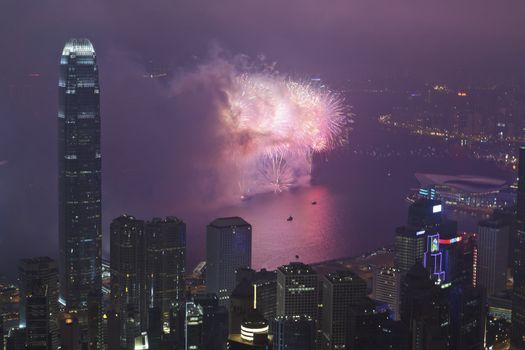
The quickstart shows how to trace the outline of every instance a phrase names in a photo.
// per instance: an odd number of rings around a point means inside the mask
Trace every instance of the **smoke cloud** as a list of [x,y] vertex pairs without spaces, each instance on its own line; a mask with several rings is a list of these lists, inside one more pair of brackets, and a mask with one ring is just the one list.
[[207,101],[206,111],[191,115],[187,124],[194,129],[184,134],[194,136],[189,139],[185,136],[186,147],[178,145],[185,149],[197,150],[198,154],[193,156],[193,185],[202,190],[198,195],[209,203],[210,189],[219,202],[237,201],[241,198],[267,192],[279,192],[295,187],[309,185],[313,156],[317,153],[325,153],[345,144],[347,132],[348,111],[340,95],[331,91],[321,83],[292,78],[275,70],[274,63],[268,63],[261,56],[255,65],[245,56],[230,56],[221,51],[215,51],[211,58],[191,72],[181,74],[172,84],[172,92],[177,100],[194,102],[189,111]]

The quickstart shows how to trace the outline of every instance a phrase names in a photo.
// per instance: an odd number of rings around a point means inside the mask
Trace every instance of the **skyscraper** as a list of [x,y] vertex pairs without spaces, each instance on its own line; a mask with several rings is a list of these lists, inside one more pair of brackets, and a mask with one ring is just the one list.
[[465,285],[452,288],[449,298],[450,302],[450,341],[449,350],[476,350],[483,349],[483,342],[485,333],[486,303],[485,293],[482,287],[474,287],[471,285]]
[[513,349],[525,350],[525,146],[521,146],[519,153],[518,184],[517,211],[517,229],[514,243],[518,247],[515,258],[512,313],[511,345]]
[[449,323],[447,305],[441,293],[441,288],[431,279],[427,270],[420,264],[415,264],[403,279],[401,293],[402,297],[401,310],[401,320],[408,327],[411,346],[410,348],[416,350],[432,350],[445,349],[448,335],[448,327]]
[[[185,305],[185,283],[184,279],[186,252],[186,224],[181,220],[175,217],[168,217],[164,219],[155,218],[145,224],[144,232],[145,252],[145,269],[146,279],[145,283],[146,303],[149,308],[159,308],[161,314],[163,333],[174,333],[175,327],[170,322]],[[157,323],[149,318],[148,322]]]
[[282,316],[276,318],[273,323],[273,350],[312,350],[316,349],[315,337],[316,331],[316,324],[315,320],[308,316]]
[[[20,320],[19,324],[21,328],[27,327],[28,309],[28,301],[32,301],[33,310],[37,310],[36,304],[45,300],[49,304],[45,306],[46,311],[45,318],[46,325],[50,336],[50,349],[58,349],[59,345],[58,332],[58,269],[55,261],[48,257],[40,257],[36,258],[22,259],[19,263],[18,267],[20,294],[19,314]],[[41,305],[37,307],[45,307]]]
[[478,254],[479,258],[478,265],[478,279],[479,285],[485,287],[488,295],[494,294],[506,288],[506,276],[508,264],[509,236],[509,227],[503,222],[495,220],[486,220],[479,223],[478,228]]
[[323,292],[322,290],[323,304],[322,331],[324,339],[325,349],[343,349],[347,347],[347,337],[348,323],[347,323],[350,307],[361,303],[365,297],[367,292],[367,286],[365,281],[351,271],[342,271],[329,274],[323,277]]
[[210,223],[207,227],[206,250],[207,257],[206,286],[208,292],[218,294],[220,305],[227,305],[230,294],[235,287],[236,278],[235,273],[236,269],[243,268],[251,266],[251,258],[252,228],[250,224],[240,217],[229,217],[225,218],[219,218]]
[[395,250],[394,265],[396,269],[398,269],[403,273],[408,272],[416,262],[423,261],[427,238],[425,230],[421,230],[409,229],[405,227],[400,227],[396,229],[395,242]]
[[391,312],[391,318],[395,320],[400,320],[400,297],[402,275],[398,269],[387,267],[381,267],[374,270],[373,285],[373,289],[374,299],[387,304]]
[[54,295],[56,298],[56,292],[53,292],[50,296],[49,292],[48,285],[39,280],[33,280],[26,290],[25,300],[26,322],[26,345],[28,349],[41,350],[52,350],[52,340],[54,334],[55,338],[57,333],[53,334],[51,332],[51,324],[49,308],[50,304],[50,300]]
[[318,323],[319,282],[317,274],[310,266],[300,262],[291,262],[290,264],[279,267],[277,271],[277,316],[300,316],[307,315]]
[[230,318],[229,327],[229,334],[240,334],[241,326],[242,322],[246,315],[254,310],[254,289],[251,283],[247,279],[243,279],[235,288],[230,296],[229,314]]
[[80,323],[85,325],[87,321],[88,295],[91,291],[100,292],[101,288],[101,169],[99,81],[95,50],[89,39],[71,39],[65,44],[60,61],[59,96],[58,122],[59,190],[59,210],[60,278],[61,297],[68,311],[77,311]]
[[184,350],[198,350],[203,349],[202,345],[203,335],[203,309],[201,305],[196,304],[193,302],[187,302],[185,306],[185,345]]
[[442,205],[440,201],[423,198],[416,201],[409,206],[407,221],[407,226],[410,228],[420,230],[432,230],[437,227],[441,225],[443,221],[442,216]]
[[226,346],[228,335],[228,310],[223,306],[219,306],[219,302],[218,297],[214,294],[198,294],[193,297],[194,302],[202,307],[203,313],[203,349],[210,350],[223,350]]
[[120,315],[121,324],[120,331],[122,335],[123,347],[133,348],[135,337],[140,335],[140,326],[147,319],[147,308],[145,307],[144,286],[144,222],[128,215],[123,215],[113,220],[110,226],[110,244],[111,292],[112,302],[116,312]]

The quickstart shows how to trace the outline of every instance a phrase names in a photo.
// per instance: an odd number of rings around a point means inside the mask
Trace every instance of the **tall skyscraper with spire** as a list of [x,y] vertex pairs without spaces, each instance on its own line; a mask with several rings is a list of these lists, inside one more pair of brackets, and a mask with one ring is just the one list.
[[101,287],[101,172],[99,78],[95,50],[89,39],[71,39],[65,44],[60,61],[58,122],[59,130],[58,136],[59,162],[59,205],[60,287],[61,301],[64,302],[68,311],[77,312],[80,323],[87,322],[88,295],[92,309],[93,296],[100,295]]

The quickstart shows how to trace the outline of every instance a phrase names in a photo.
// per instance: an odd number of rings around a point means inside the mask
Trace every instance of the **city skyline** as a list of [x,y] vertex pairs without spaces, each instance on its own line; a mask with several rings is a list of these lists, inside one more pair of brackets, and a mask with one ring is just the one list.
[[[96,44],[104,91],[109,97],[101,102],[107,116],[102,122],[105,130],[101,141],[109,160],[104,160],[104,197],[103,233],[108,238],[110,219],[127,212],[144,217],[179,215],[199,231],[213,218],[230,214],[211,213],[202,221],[189,217],[188,201],[194,209],[211,203],[201,196],[210,186],[202,185],[200,173],[192,164],[192,157],[206,163],[205,151],[183,136],[199,131],[188,125],[194,114],[208,113],[208,106],[188,114],[190,102],[174,105],[164,98],[169,85],[182,73],[191,72],[196,63],[204,62],[222,50],[229,56],[246,55],[256,62],[262,53],[270,66],[275,62],[279,71],[307,78],[321,78],[335,88],[346,89],[344,81],[378,81],[390,76],[440,83],[444,80],[461,80],[466,86],[478,73],[456,74],[457,70],[468,71],[482,65],[493,52],[514,52],[522,31],[508,29],[519,22],[515,12],[491,4],[490,10],[455,4],[452,13],[445,4],[436,3],[428,7],[401,5],[392,9],[382,3],[361,5],[338,2],[325,8],[310,2],[310,7],[292,3],[278,12],[270,5],[254,4],[232,11],[236,1],[228,1],[222,6],[213,5],[208,12],[201,6],[160,3],[156,10],[142,4],[121,13],[112,5],[94,4],[79,12],[74,4],[64,3],[55,14],[35,3],[27,6],[42,14],[37,19],[50,25],[49,36],[40,41],[29,31],[18,40],[2,37],[2,47],[10,48],[3,75],[8,83],[3,91],[0,113],[5,116],[1,129],[0,176],[3,184],[10,182],[12,186],[2,188],[6,195],[0,205],[6,219],[1,221],[1,241],[8,242],[16,251],[23,248],[22,236],[37,240],[42,234],[50,241],[56,239],[55,207],[46,200],[57,186],[50,170],[56,168],[53,141],[55,131],[42,115],[55,115],[53,82],[55,78],[57,54],[67,39],[79,33],[90,38]],[[283,30],[282,42],[299,45],[274,44],[272,38],[279,37],[274,28],[260,40],[250,40],[264,32],[263,21],[245,21],[261,13],[261,18],[273,19],[287,29],[294,25],[286,19],[297,10],[305,17],[305,23],[319,23],[316,27],[304,30]],[[473,37],[479,38],[462,54],[470,60],[460,60],[457,51],[446,63],[430,54],[448,42],[456,48]],[[187,24],[187,20],[172,20],[180,17],[188,18],[201,14],[209,25],[199,30],[193,26],[195,37],[188,41],[182,34],[171,37],[170,33],[187,33],[176,29]],[[3,24],[7,26],[25,22],[21,4],[5,4]],[[348,97],[348,105],[354,105],[358,125],[375,112]],[[29,206],[31,212],[37,212],[39,225],[26,222],[27,229],[15,224],[22,219],[22,208]],[[30,147],[10,147],[21,144],[17,135],[26,134],[34,138],[40,152]],[[157,19],[158,25],[133,27],[144,12]],[[318,39],[336,32],[349,40],[333,40],[323,46]],[[498,67],[519,68],[520,52],[514,54],[496,56],[513,58],[517,64],[493,64]],[[331,56],[332,52],[343,57],[324,65],[322,53]],[[52,250],[53,244],[42,246],[41,253],[58,257]],[[29,95],[39,109],[26,105],[20,97]],[[124,24],[119,30],[101,13],[113,14],[115,23]],[[343,165],[336,165],[355,178],[361,176]],[[158,169],[155,181],[148,179],[149,169]],[[451,40],[436,40],[433,33],[437,31]],[[384,34],[384,40],[372,34],[372,27]],[[139,156],[143,161],[133,167],[128,166]],[[228,27],[221,26],[227,19],[236,19]],[[201,101],[192,92],[187,101]],[[108,255],[110,245],[104,244],[104,256]],[[58,16],[72,11],[76,14],[74,21],[70,15]],[[190,251],[198,243],[190,238]],[[183,116],[178,126],[174,115]],[[170,161],[166,163],[159,153],[164,153]],[[122,32],[134,33],[139,30],[143,33],[131,36]],[[408,25],[398,27],[402,17]],[[395,53],[396,65],[388,60]],[[179,149],[192,149],[191,156]],[[427,41],[415,33],[426,33]],[[144,79],[144,75],[160,77],[156,79]],[[373,169],[362,169],[366,177]],[[314,39],[305,44],[302,36]],[[355,132],[351,137],[360,138],[361,132]],[[350,23],[350,28],[344,32],[344,23]],[[378,137],[372,142],[380,144],[383,139]],[[407,61],[414,51],[419,55]],[[158,128],[159,122],[171,127]],[[175,193],[184,200],[173,200]],[[178,137],[170,137],[170,128]],[[168,30],[158,30],[162,23]],[[404,183],[411,182],[406,173]],[[176,162],[183,166],[167,166]],[[440,73],[449,70],[449,77]],[[16,264],[14,255],[9,261]],[[240,36],[238,28],[245,28]],[[389,222],[396,222],[393,214]],[[386,230],[386,225],[375,230]],[[489,29],[486,22],[494,23]],[[386,66],[393,71],[384,72]],[[319,54],[307,54],[310,50]]]
[[159,0],[156,6],[133,0],[125,6],[95,1],[84,6],[60,0],[55,13],[43,5],[24,1],[0,5],[0,23],[18,31],[0,36],[0,46],[9,50],[0,69],[0,237],[0,350],[223,350],[227,349],[288,350],[442,350],[525,350],[525,75],[521,66],[525,58],[525,27],[518,14],[525,6],[513,0],[506,5],[429,4],[388,4],[383,0],[363,4],[338,1],[325,5],[312,0],[249,2],[226,0],[218,5]]

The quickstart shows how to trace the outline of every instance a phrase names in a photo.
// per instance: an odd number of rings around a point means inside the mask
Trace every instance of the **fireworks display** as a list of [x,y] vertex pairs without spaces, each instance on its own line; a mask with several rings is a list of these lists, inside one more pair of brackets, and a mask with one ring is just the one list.
[[225,156],[229,157],[236,168],[238,179],[238,185],[241,196],[247,196],[271,191],[280,192],[290,188],[309,184],[312,167],[313,154],[331,151],[347,142],[347,125],[349,113],[340,94],[334,92],[317,82],[295,80],[285,75],[265,71],[253,73],[233,73],[229,84],[223,88],[228,101],[220,112],[220,121],[228,140],[224,148]]

